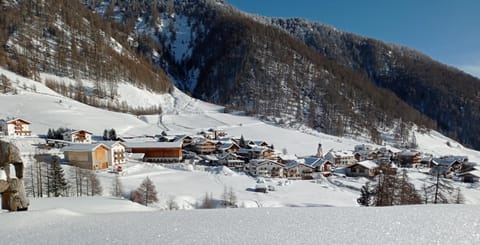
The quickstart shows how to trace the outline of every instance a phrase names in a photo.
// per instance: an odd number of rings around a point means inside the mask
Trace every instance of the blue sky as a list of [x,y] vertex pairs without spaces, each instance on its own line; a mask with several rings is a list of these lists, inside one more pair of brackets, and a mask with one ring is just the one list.
[[465,71],[480,77],[480,0],[226,0],[231,4],[244,11],[266,16],[279,17],[300,17],[330,25],[342,30],[390,42],[408,46],[416,49],[443,63],[455,66]]

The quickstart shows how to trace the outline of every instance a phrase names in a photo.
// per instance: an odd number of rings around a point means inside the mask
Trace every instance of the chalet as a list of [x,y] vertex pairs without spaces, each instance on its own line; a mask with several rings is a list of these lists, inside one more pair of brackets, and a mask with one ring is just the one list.
[[72,165],[80,168],[94,170],[100,169],[104,169],[108,168],[111,163],[109,163],[109,156],[108,151],[110,150],[108,146],[101,144],[76,144],[69,146],[65,147],[62,149],[66,160]]
[[217,156],[219,165],[220,164],[226,166],[231,169],[236,171],[241,172],[245,171],[245,161],[239,158],[241,157],[233,153],[222,153]]
[[313,177],[314,167],[311,166],[304,163],[299,162],[295,161],[291,161],[285,165],[285,168],[287,177],[292,178],[297,178],[299,177],[303,179],[312,179]]
[[353,151],[335,151],[331,150],[326,154],[325,154],[324,158],[330,161],[335,164],[336,167],[339,167],[348,166],[356,162]]
[[[179,135],[178,137],[177,135],[173,141],[174,142],[177,141],[183,142],[182,143],[182,148],[185,148],[191,146],[194,138],[192,136],[184,135]],[[172,142],[172,141],[168,141],[171,142]]]
[[277,159],[274,150],[271,149],[267,147],[261,147],[255,146],[257,147],[249,148],[243,148],[238,150],[237,154],[245,158],[252,159],[264,159],[275,160]]
[[199,154],[211,154],[215,152],[216,150],[216,143],[212,141],[207,139],[204,139],[193,143],[194,151]]
[[330,175],[334,167],[334,164],[329,160],[316,157],[306,157],[308,158],[304,158],[303,161],[305,164],[311,166],[312,168],[313,166],[314,172],[320,172],[325,176],[326,176]]
[[399,166],[404,167],[417,167],[421,165],[421,163],[422,157],[420,152],[411,150],[404,150],[400,152],[399,152],[397,157]]
[[69,142],[87,144],[91,144],[92,142],[92,133],[88,131],[84,130],[72,130],[65,132],[63,135],[64,140]]
[[473,183],[479,182],[480,178],[480,171],[475,169],[475,170],[470,171],[461,173],[457,175],[464,181],[462,182]]
[[126,147],[125,143],[118,141],[100,141],[96,143],[101,143],[109,147],[109,153],[108,151],[109,157],[109,162],[113,165],[123,164],[126,162],[125,151],[125,147]]
[[377,174],[377,170],[379,166],[374,162],[370,160],[364,160],[366,161],[362,161],[349,165],[346,169],[346,175],[352,177],[373,177]]
[[216,166],[220,164],[219,161],[218,157],[215,155],[212,154],[208,155],[201,155],[199,156],[200,160],[199,163],[203,165],[207,165]]
[[240,148],[240,146],[234,142],[230,142],[232,143],[221,143],[217,145],[217,151],[221,153],[225,152],[229,153],[233,153],[237,152]]
[[178,141],[173,142],[126,142],[126,151],[130,153],[144,153],[143,161],[152,162],[180,162],[182,159],[182,142]]
[[1,133],[2,131],[5,136],[15,136],[13,137],[20,136],[31,136],[30,125],[31,123],[25,120],[20,118],[15,118],[17,119],[7,120],[0,120],[0,131]]
[[462,167],[463,163],[460,159],[453,157],[442,157],[440,158],[433,158],[431,162],[431,169],[430,171],[432,175],[436,175],[438,174],[442,175],[446,177],[453,177],[454,173],[459,172]]
[[274,161],[263,159],[254,159],[249,162],[248,167],[248,171],[251,175],[255,176],[272,177],[283,177],[284,175],[284,169],[285,165],[279,163]]

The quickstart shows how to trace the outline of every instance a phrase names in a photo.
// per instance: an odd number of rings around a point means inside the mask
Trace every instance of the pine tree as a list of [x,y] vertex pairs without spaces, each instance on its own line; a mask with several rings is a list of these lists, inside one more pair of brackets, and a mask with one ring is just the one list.
[[113,129],[110,129],[108,138],[110,139],[108,140],[117,140],[117,137],[115,129],[111,128]]
[[51,173],[52,173],[51,184],[51,191],[55,197],[58,197],[65,193],[68,187],[68,183],[65,178],[64,171],[58,159],[56,157],[52,166]]
[[246,146],[245,140],[243,135],[241,135],[241,137],[239,141],[239,145],[241,148],[245,148]]
[[146,177],[141,184],[132,194],[131,200],[133,201],[141,204],[147,206],[152,203],[158,202],[157,191],[155,190],[155,186],[148,176]]
[[109,138],[108,131],[106,128],[103,133],[103,140],[108,140]]
[[361,189],[361,196],[357,199],[357,203],[363,206],[371,206],[372,204],[372,200],[374,196],[375,192],[374,191],[370,186],[370,182],[367,182]]

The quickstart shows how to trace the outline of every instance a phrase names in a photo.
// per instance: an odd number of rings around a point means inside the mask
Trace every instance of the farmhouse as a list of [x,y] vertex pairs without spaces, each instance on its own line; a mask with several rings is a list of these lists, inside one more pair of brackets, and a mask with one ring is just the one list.
[[459,171],[462,168],[463,162],[457,158],[453,157],[443,157],[439,158],[433,158],[431,161],[431,174],[435,175],[439,174],[448,177],[452,177],[454,173]]
[[100,141],[96,143],[101,143],[109,147],[109,152],[108,150],[109,158],[109,163],[112,165],[122,164],[126,162],[125,157],[125,143],[124,143],[120,141]]
[[7,120],[0,120],[0,132],[3,132],[4,135],[9,136],[31,136],[30,125],[31,123],[25,120],[20,118],[15,118],[17,119]]
[[263,159],[254,159],[249,162],[249,165],[248,169],[249,173],[253,175],[253,176],[274,177],[283,177],[284,175],[284,169],[285,165],[279,163],[274,161]]
[[65,132],[63,135],[64,140],[67,141],[77,143],[87,144],[91,144],[92,142],[92,133],[86,130],[72,130]]
[[312,179],[313,175],[314,167],[311,166],[304,163],[302,163],[295,161],[291,161],[285,165],[285,168],[287,177],[300,177],[303,179]]
[[222,143],[217,146],[217,150],[220,152],[234,153],[236,152],[241,148],[236,143],[232,142],[230,143]]
[[421,162],[422,158],[421,153],[417,151],[408,150],[404,150],[398,153],[398,162],[401,167],[417,167],[421,165]]
[[325,176],[326,176],[330,175],[334,166],[334,164],[329,160],[316,157],[306,157],[308,158],[304,158],[303,160],[305,164],[311,166],[314,170],[314,172],[320,172]]
[[182,141],[176,141],[174,142],[126,142],[126,151],[130,153],[144,153],[143,161],[152,162],[180,162],[182,159]]
[[80,168],[94,170],[101,169],[105,169],[109,167],[109,156],[108,152],[110,149],[107,145],[101,144],[77,144],[69,146],[63,148],[64,155],[66,160],[72,165]]
[[370,160],[366,160],[356,163],[352,164],[346,168],[346,174],[347,176],[356,177],[374,177],[376,174],[378,166],[376,163]]
[[211,154],[215,152],[216,150],[216,143],[210,140],[204,139],[194,143],[194,151],[198,153],[199,154]]
[[338,167],[347,166],[355,162],[356,162],[354,155],[352,151],[335,151],[331,150],[326,154],[324,158],[331,161],[332,162]]

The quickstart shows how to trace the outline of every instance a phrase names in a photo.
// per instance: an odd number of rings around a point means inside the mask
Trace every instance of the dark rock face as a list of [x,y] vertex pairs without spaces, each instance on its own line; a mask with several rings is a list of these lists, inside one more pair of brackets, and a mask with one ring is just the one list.
[[[8,143],[9,142],[0,141],[0,171],[4,171],[6,178],[5,180],[0,180],[0,192],[2,195],[2,209],[6,209],[12,211],[27,210],[29,205],[29,201],[26,196],[23,178],[23,170],[24,166],[20,156],[20,152],[18,148],[12,144]],[[10,169],[10,165],[13,165],[15,168],[15,176],[11,176]]]

